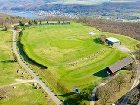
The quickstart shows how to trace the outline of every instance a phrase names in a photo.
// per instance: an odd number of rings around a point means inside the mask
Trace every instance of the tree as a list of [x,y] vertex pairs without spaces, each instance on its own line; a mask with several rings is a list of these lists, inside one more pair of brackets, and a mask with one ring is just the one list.
[[117,76],[116,79],[115,79],[118,86],[118,90],[120,91],[121,86],[125,83],[125,79],[123,75],[122,76],[121,74]]
[[20,31],[19,33],[19,37],[21,37],[23,35],[23,31]]
[[8,30],[7,26],[4,26],[2,30],[3,31],[7,31]]
[[140,51],[140,44],[137,44],[136,46]]
[[104,87],[97,89],[97,93],[99,100],[100,98],[101,104],[102,105],[106,105],[111,97],[113,97],[113,91],[111,86],[107,85],[104,86]]
[[58,21],[58,24],[60,24],[60,21]]
[[39,24],[41,25],[42,23],[40,20]]
[[38,23],[35,19],[34,22],[33,20],[34,24],[38,24]]
[[24,25],[26,24],[21,21],[19,21],[19,26],[26,26]]
[[101,43],[104,43],[102,44],[106,43],[106,36],[105,35],[101,35],[100,38]]
[[32,23],[29,19],[28,24],[30,27],[32,24]]

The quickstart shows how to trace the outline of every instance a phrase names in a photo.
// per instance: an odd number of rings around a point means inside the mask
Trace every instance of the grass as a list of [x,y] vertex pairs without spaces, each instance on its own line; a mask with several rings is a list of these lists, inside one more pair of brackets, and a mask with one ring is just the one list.
[[1,70],[0,77],[0,86],[3,85],[10,84],[8,83],[13,83],[16,77],[17,77],[16,75],[16,71],[19,67],[17,63],[10,63],[12,62],[5,63],[1,61],[4,61],[13,60],[13,58],[11,48],[11,43],[12,45],[11,38],[11,32],[8,32],[0,31],[0,38],[1,36],[0,41],[0,72]]
[[[46,105],[46,103],[51,104],[49,105],[54,105],[54,104],[48,96],[46,97],[45,98],[46,94],[45,93],[41,93],[43,92],[42,89],[38,90],[39,89],[33,89],[32,85],[27,83],[23,84],[16,85],[16,88],[14,89],[10,86],[8,85],[15,83],[16,81],[14,80],[19,79],[32,79],[32,77],[22,68],[20,66],[18,63],[19,62],[10,62],[14,59],[13,56],[11,48],[12,48],[12,32],[8,31],[7,32],[1,31],[0,32],[0,97],[2,94],[2,96],[4,95],[1,90],[6,91],[6,96],[8,97],[4,99],[0,99],[0,105]],[[18,74],[17,72],[20,68],[20,72]],[[24,75],[21,74],[24,73]]]
[[[115,37],[121,40],[123,45],[129,46],[132,50],[138,42],[137,41],[130,38],[124,36],[111,33],[104,32],[100,32],[100,31],[94,28],[77,23],[72,22],[71,25],[63,26],[42,26],[30,27],[25,30],[21,41],[24,46],[24,49],[28,56],[37,62],[44,65],[48,67],[49,68],[45,71],[39,69],[35,69],[35,73],[36,71],[41,77],[44,81],[50,83],[52,88],[59,93],[64,92],[65,90],[70,91],[75,87],[78,87],[82,89],[91,85],[96,84],[101,82],[104,77],[103,75],[94,75],[96,74],[103,69],[108,66],[123,58],[124,57],[128,56],[128,54],[120,52],[115,48],[109,48],[108,46],[99,44],[94,41],[96,38],[101,37],[98,35],[104,34]],[[89,36],[88,33],[92,31],[96,33],[96,35],[94,36]],[[63,88],[61,92],[58,89],[59,86],[56,84],[60,84],[64,87]],[[54,81],[56,81],[54,86],[53,83]]]
[[41,90],[33,89],[31,84],[20,84],[19,86],[18,84],[14,90],[12,87],[4,87],[6,88],[2,89],[6,91],[6,94],[7,98],[0,101],[0,104],[3,105],[45,105],[45,103],[47,103],[46,99],[44,97],[46,96],[39,91]]

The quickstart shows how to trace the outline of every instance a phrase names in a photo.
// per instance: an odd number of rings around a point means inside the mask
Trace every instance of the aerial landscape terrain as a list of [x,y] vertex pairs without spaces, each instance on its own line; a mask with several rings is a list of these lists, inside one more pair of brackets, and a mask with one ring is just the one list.
[[0,0],[0,72],[0,105],[140,105],[140,0],[28,0]]

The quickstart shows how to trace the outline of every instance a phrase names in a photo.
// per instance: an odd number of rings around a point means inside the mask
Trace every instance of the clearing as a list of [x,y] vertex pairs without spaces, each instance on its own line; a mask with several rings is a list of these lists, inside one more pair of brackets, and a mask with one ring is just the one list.
[[[135,40],[131,38],[124,36],[116,34],[106,32],[102,32],[92,27],[81,25],[83,24],[72,22],[71,25],[43,26],[36,26],[30,27],[25,30],[21,40],[21,42],[26,53],[31,59],[43,65],[48,67],[48,69],[47,70],[43,70],[35,69],[35,73],[36,71],[44,81],[48,83],[52,87],[54,91],[58,93],[69,92],[75,87],[82,89],[92,85],[95,85],[99,83],[106,77],[104,73],[100,72],[102,70],[106,67],[129,55],[129,54],[119,51],[117,48],[113,47],[111,48],[105,45],[99,44],[96,39],[100,37],[100,35],[104,34],[109,37],[115,37],[119,39],[122,43],[123,45],[127,46],[134,51],[135,47],[135,46],[138,42]],[[90,36],[88,32],[92,32],[97,33],[93,36]]]

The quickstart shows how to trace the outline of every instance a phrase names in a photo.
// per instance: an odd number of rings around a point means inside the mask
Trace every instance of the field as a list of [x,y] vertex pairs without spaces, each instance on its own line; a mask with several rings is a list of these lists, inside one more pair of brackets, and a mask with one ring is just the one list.
[[[17,62],[13,62],[14,58],[12,52],[12,32],[8,31],[7,32],[1,31],[0,32],[0,73],[1,71],[0,76],[0,105],[37,105],[41,104],[42,105],[46,105],[46,103],[53,105],[53,103],[45,93],[41,93],[44,91],[41,89],[34,89],[32,85],[32,83],[19,84],[15,85],[10,85],[16,83],[17,83],[16,79],[26,80],[30,80],[33,78],[22,68],[21,68]],[[20,68],[20,73],[17,73],[17,69],[18,71]],[[8,98],[1,98],[5,96]],[[16,86],[16,88],[13,88],[13,86]],[[21,74],[24,73],[24,75]],[[48,97],[45,97],[46,96]]]
[[[48,67],[49,68],[45,71],[40,71],[36,70],[36,71],[41,77],[45,82],[49,82],[52,85],[54,81],[51,79],[54,79],[56,84],[57,84],[57,87],[53,86],[52,87],[54,90],[61,93],[64,92],[65,90],[69,92],[70,90],[71,92],[74,87],[78,87],[81,89],[85,88],[92,85],[95,85],[101,82],[105,77],[104,73],[101,72],[104,68],[129,55],[120,51],[113,47],[110,48],[109,46],[105,45],[99,44],[96,39],[100,37],[100,35],[104,34],[108,36],[112,36],[117,38],[121,40],[123,45],[129,46],[130,49],[134,49],[136,44],[138,42],[134,40],[125,36],[104,32],[100,32],[100,31],[94,28],[77,23],[72,22],[71,25],[61,26],[39,26],[26,28],[22,37],[21,41],[23,45],[25,51],[28,56],[40,64],[42,64]],[[96,33],[96,35],[92,36],[91,36],[87,33],[92,32]],[[61,92],[60,91],[59,89],[60,85],[64,87],[63,88]]]

